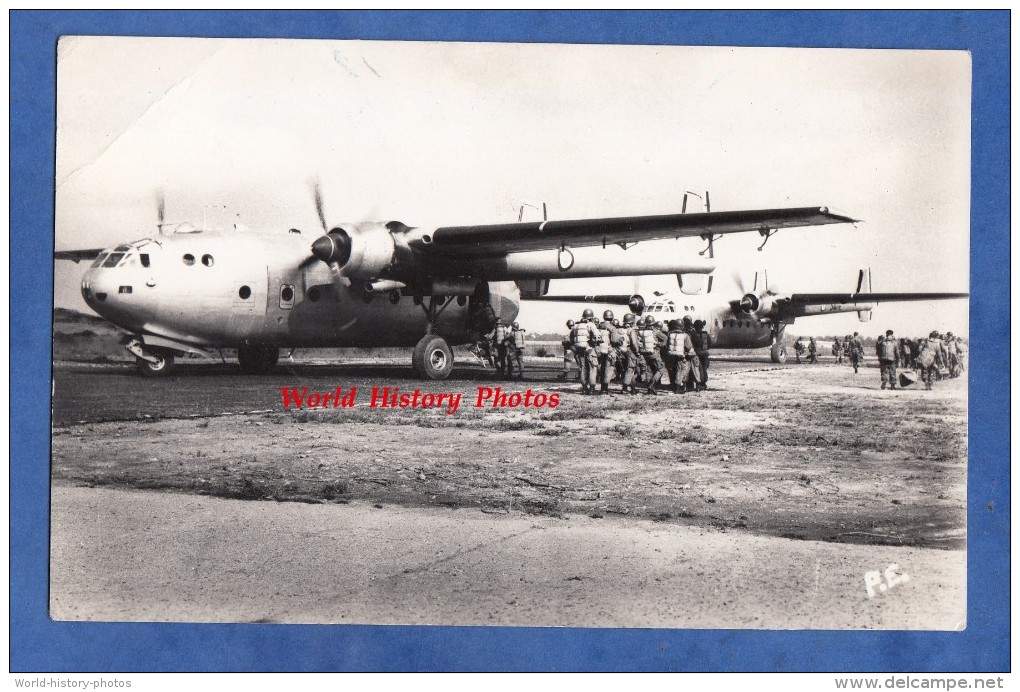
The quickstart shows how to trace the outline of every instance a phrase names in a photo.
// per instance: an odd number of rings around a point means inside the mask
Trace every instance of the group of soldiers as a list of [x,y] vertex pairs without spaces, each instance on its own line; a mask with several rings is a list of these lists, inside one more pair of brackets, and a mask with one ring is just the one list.
[[834,342],[832,348],[832,354],[835,356],[837,364],[848,364],[853,367],[855,373],[857,373],[865,358],[865,351],[863,341],[858,332],[854,332],[853,336],[847,335],[841,340],[837,338]]
[[[927,339],[897,338],[892,330],[887,330],[885,334],[878,337],[875,346],[880,365],[882,389],[897,389],[897,368],[914,370],[925,383],[926,389],[931,389],[934,382],[944,377],[957,378],[964,371],[965,347],[962,338],[954,336],[951,331],[944,335],[933,330]],[[856,331],[852,336],[847,334],[842,340],[836,338],[831,349],[837,364],[849,363],[857,373],[864,361],[865,350],[862,338]],[[806,349],[809,353],[809,363],[816,363],[818,346],[812,336]],[[798,338],[794,347],[798,364],[805,348],[802,338]]]
[[583,394],[611,394],[610,383],[619,379],[624,394],[635,395],[640,384],[648,394],[656,395],[665,374],[668,378],[671,390],[676,393],[699,392],[707,389],[711,340],[702,320],[693,321],[688,317],[663,324],[650,315],[640,318],[631,313],[625,314],[621,323],[610,310],[606,310],[601,321],[596,320],[593,310],[585,309],[579,321],[567,320],[569,334],[562,342],[564,359],[561,379],[569,379],[572,364],[578,368]]
[[952,332],[947,332],[944,336],[934,329],[926,339],[896,338],[893,330],[889,330],[876,341],[876,349],[880,363],[883,390],[888,386],[892,389],[896,389],[896,367],[913,370],[918,373],[925,384],[926,389],[933,389],[933,383],[945,377],[954,378],[959,377],[965,369],[965,346],[962,338],[954,336]]
[[493,317],[494,328],[480,337],[475,345],[475,352],[483,361],[495,367],[499,378],[513,379],[515,368],[518,379],[524,380],[523,360],[526,348],[525,338],[526,332],[516,321],[509,325],[505,325],[500,317]]
[[808,362],[812,364],[818,363],[818,348],[817,343],[814,337],[810,337],[809,343],[806,348],[802,337],[799,337],[794,344],[794,350],[797,364],[801,363],[801,358],[806,349],[808,353]]

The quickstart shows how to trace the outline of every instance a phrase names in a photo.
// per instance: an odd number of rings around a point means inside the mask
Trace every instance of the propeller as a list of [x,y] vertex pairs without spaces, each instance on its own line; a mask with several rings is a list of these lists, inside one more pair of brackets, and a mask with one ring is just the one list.
[[157,192],[157,226],[161,228],[164,224],[165,220],[165,197],[163,191],[161,190]]
[[740,293],[743,294],[747,293],[744,285],[743,278],[739,271],[734,270],[731,275]]
[[351,253],[351,241],[349,235],[340,228],[334,228],[330,230],[325,216],[323,199],[319,180],[315,179],[311,182],[313,201],[323,234],[312,243],[311,251],[312,257],[326,263],[330,269],[334,285],[336,289],[336,299],[339,300],[341,288],[349,287],[350,283],[343,275],[341,271],[341,263],[346,263]]

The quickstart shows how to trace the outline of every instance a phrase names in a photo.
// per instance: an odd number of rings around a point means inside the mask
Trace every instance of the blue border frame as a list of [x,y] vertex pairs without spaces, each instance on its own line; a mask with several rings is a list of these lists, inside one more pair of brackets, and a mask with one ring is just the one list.
[[[10,671],[343,670],[629,670],[1009,671],[1009,360],[1009,26],[1009,12],[526,12],[122,12],[19,12],[10,13],[10,240],[11,260]],[[964,633],[853,632],[789,632],[338,626],[55,623],[47,618],[52,272],[56,41],[61,34],[88,34],[604,43],[958,49],[973,55],[971,302],[968,625]]]

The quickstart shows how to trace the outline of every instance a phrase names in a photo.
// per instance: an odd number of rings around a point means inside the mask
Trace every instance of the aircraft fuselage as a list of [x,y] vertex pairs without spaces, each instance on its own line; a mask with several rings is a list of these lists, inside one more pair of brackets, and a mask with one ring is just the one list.
[[[100,315],[128,331],[150,341],[154,338],[197,348],[235,348],[248,345],[282,347],[333,347],[414,346],[428,330],[426,312],[410,297],[395,292],[372,294],[344,279],[339,288],[329,266],[319,261],[309,261],[310,236],[298,233],[264,234],[242,231],[176,232],[122,245],[102,253],[83,276],[82,293],[87,304]],[[469,297],[454,298],[438,317],[433,329],[452,345],[468,342],[467,316]],[[519,292],[512,282],[491,282],[490,301],[497,315],[512,322],[519,309]]]

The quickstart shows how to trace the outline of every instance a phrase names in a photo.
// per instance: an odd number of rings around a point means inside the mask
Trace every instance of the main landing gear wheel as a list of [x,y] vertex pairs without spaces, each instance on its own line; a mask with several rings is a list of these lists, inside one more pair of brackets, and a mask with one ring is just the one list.
[[786,362],[787,354],[785,346],[778,343],[771,346],[771,358],[772,362],[781,364]]
[[279,358],[279,348],[264,346],[246,346],[238,349],[238,359],[241,370],[246,374],[268,374],[277,363]]
[[155,363],[140,357],[136,357],[136,365],[141,374],[146,377],[166,377],[173,369],[175,361],[174,356],[168,353],[152,353]]
[[452,371],[454,361],[453,352],[443,337],[433,334],[425,335],[417,344],[412,355],[412,365],[416,373],[425,378],[436,380],[446,379]]

